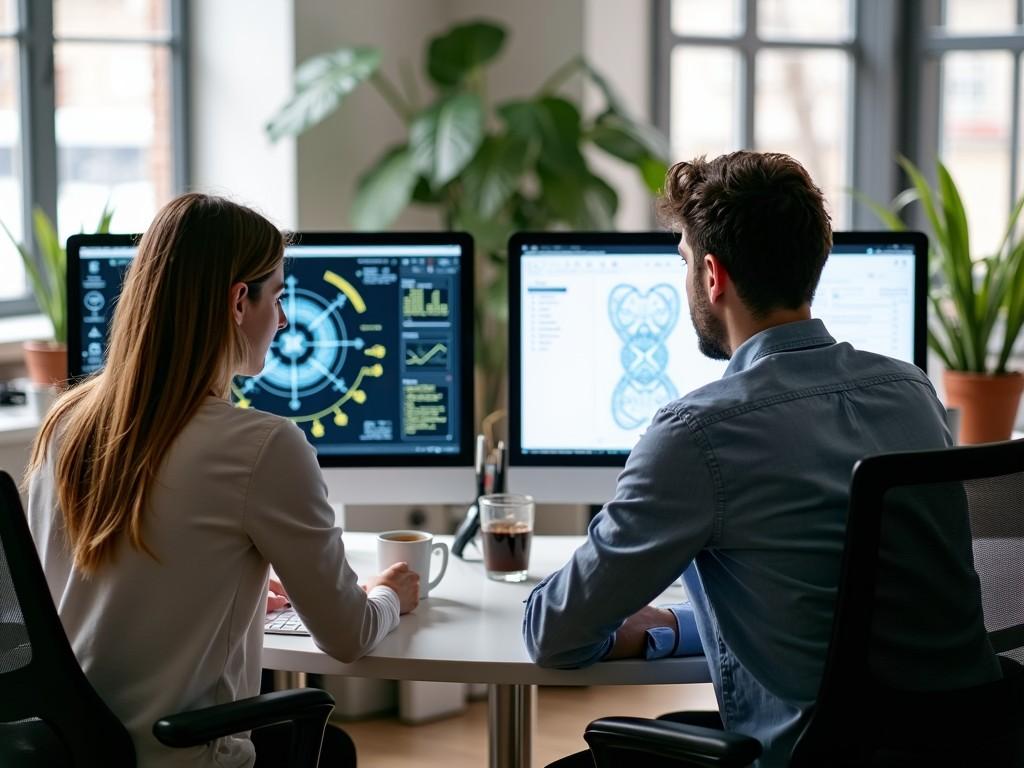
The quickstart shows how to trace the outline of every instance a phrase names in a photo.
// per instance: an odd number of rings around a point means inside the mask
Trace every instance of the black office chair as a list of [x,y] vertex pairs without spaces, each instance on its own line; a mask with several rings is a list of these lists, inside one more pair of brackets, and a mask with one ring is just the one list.
[[[133,744],[126,729],[96,693],[78,664],[54,606],[14,482],[6,472],[0,471],[0,712],[0,767],[19,768],[32,766],[88,768],[132,767],[137,764]],[[314,688],[271,693],[163,718],[153,725],[154,736],[165,745],[177,748],[199,746],[218,738],[271,725],[293,723],[289,766],[296,768],[316,768],[326,721],[335,704],[329,693]]]
[[[1024,440],[987,445],[874,456],[857,463],[853,472],[847,530],[831,641],[815,708],[791,755],[790,766],[881,766],[1024,765],[1024,596]],[[899,523],[900,515],[923,506],[938,524],[961,524],[967,508],[986,630],[1003,668],[1004,680],[967,689],[932,692],[895,690],[872,678],[868,664],[872,617],[879,573],[886,568],[883,527]],[[748,766],[761,754],[761,745],[754,739],[737,734],[661,720],[615,717],[592,721],[584,735],[597,768],[624,766]]]

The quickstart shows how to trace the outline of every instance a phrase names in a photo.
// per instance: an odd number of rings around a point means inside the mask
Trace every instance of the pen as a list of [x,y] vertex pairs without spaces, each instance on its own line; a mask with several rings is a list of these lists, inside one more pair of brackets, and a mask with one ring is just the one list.
[[485,436],[479,433],[476,438],[474,465],[476,480],[476,499],[485,494]]
[[506,493],[505,482],[505,445],[503,441],[499,440],[496,447],[494,476],[493,489],[495,493]]

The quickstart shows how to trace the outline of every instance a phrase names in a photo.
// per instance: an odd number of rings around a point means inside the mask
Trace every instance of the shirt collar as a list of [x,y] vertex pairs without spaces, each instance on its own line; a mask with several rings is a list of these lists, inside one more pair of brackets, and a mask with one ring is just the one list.
[[761,358],[771,354],[820,347],[835,344],[835,340],[828,332],[819,318],[786,323],[772,327],[753,335],[736,349],[727,367],[725,375],[737,373],[751,367]]

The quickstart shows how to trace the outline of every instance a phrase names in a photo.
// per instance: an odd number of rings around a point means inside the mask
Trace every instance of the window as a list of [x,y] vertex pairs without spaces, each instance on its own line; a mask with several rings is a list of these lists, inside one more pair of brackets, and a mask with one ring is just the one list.
[[941,157],[957,182],[967,210],[972,250],[978,257],[997,248],[1013,201],[1022,194],[1022,154],[1020,128],[1022,103],[1022,55],[1024,51],[1024,3],[1014,0],[928,0],[922,4],[920,30],[923,72],[919,96],[922,115],[935,122],[935,130],[923,130],[914,156],[929,170],[935,156]]
[[[114,210],[112,230],[137,231],[145,228],[158,207],[186,184],[184,0],[0,0],[0,216],[14,237],[24,241],[30,211],[37,206],[57,220],[61,240],[79,231],[92,231],[106,203]],[[29,312],[33,306],[20,261],[7,237],[0,244],[0,313]]]
[[831,206],[834,226],[841,229],[849,219],[850,201],[846,190],[852,183],[852,111],[855,64],[855,0],[668,0],[656,5],[659,48],[656,79],[659,124],[669,132],[674,160],[705,154],[711,156],[742,148],[788,152],[802,162],[821,186]]

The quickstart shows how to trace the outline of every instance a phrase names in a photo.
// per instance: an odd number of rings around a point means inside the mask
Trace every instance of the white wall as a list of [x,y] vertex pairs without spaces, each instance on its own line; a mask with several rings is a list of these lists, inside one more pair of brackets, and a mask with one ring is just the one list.
[[[609,82],[633,119],[650,123],[653,118],[651,71],[652,14],[650,4],[617,0],[584,0],[584,33],[583,48],[585,57]],[[652,197],[635,169],[601,152],[594,152],[592,158],[595,170],[606,178],[619,194],[619,210],[616,223],[619,230],[643,230],[652,227]],[[584,94],[584,106],[591,112],[604,110],[604,99],[596,88],[589,84]]]
[[[298,61],[344,45],[369,45],[383,49],[383,72],[396,84],[402,83],[402,63],[412,73],[423,107],[435,96],[423,74],[426,42],[457,22],[488,18],[505,24],[509,33],[504,50],[489,71],[488,93],[491,100],[530,96],[559,65],[581,52],[583,43],[583,0],[518,0],[514,2],[499,0],[376,0],[372,3],[349,0],[336,3],[295,3],[296,56]],[[370,85],[365,84],[347,98],[340,111],[298,140],[298,205],[300,225],[310,228],[347,228],[347,213],[358,177],[373,164],[385,149],[406,139],[405,126]],[[415,207],[402,215],[395,227],[437,229],[442,225],[433,210]],[[576,80],[564,91],[579,99],[580,87]]]
[[[504,50],[489,71],[488,94],[493,101],[532,95],[549,75],[570,58],[582,53],[612,81],[635,117],[649,119],[649,10],[646,5],[612,0],[414,0],[261,0],[258,11],[246,0],[219,0],[191,3],[192,51],[192,187],[222,193],[256,206],[282,226],[316,229],[348,229],[347,213],[357,181],[387,147],[406,139],[406,128],[373,87],[365,83],[349,96],[338,112],[298,139],[269,144],[263,129],[265,122],[291,94],[294,66],[313,56],[348,44],[380,47],[384,54],[383,71],[395,85],[412,78],[422,107],[434,94],[423,74],[426,41],[458,22],[489,18],[505,25],[509,33]],[[619,228],[635,229],[648,227],[650,202],[634,171],[596,151],[591,158],[598,170],[609,177],[620,193]],[[442,225],[433,210],[413,207],[405,212],[395,226],[406,229],[436,229]],[[575,78],[562,89],[592,112],[601,106],[597,93]]]
[[293,228],[297,223],[295,140],[284,140],[275,145],[266,138],[263,124],[290,95],[294,63],[293,0],[260,0],[257,12],[250,0],[205,0],[190,3],[191,49],[190,53],[191,87],[192,187],[197,190],[228,195],[234,200],[258,208],[279,226]]
[[[403,124],[372,86],[364,84],[349,96],[335,114],[299,138],[297,155],[298,211],[300,227],[310,229],[345,229],[349,227],[347,214],[359,176],[372,166],[385,149],[404,140],[406,135]],[[297,63],[343,46],[374,46],[383,49],[382,71],[394,83],[401,83],[400,68],[403,59],[413,74],[422,97],[428,92],[418,75],[422,67],[423,42],[449,25],[443,0],[372,0],[342,0],[338,2],[295,2],[295,54]],[[439,223],[431,212],[414,211],[405,213],[397,226],[407,229],[438,229]]]

